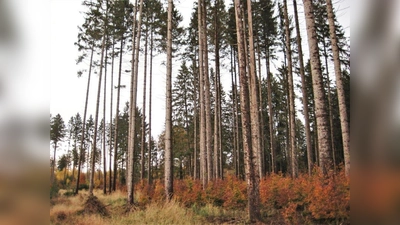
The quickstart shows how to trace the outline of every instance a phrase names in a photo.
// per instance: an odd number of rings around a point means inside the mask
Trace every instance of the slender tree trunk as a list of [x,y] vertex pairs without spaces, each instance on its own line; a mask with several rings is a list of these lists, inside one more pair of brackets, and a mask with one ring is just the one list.
[[311,175],[313,162],[312,155],[312,143],[310,131],[310,124],[308,106],[308,99],[307,88],[305,78],[304,66],[303,55],[302,46],[301,35],[299,25],[297,6],[297,4],[296,0],[293,0],[294,10],[294,14],[296,27],[297,39],[298,53],[299,57],[300,71],[301,81],[302,83],[303,111],[305,122],[305,130],[306,138],[307,152],[308,170],[308,174]]
[[171,200],[173,193],[173,167],[172,136],[172,94],[171,89],[172,83],[171,85],[172,75],[172,18],[173,4],[173,0],[168,0],[168,11],[167,34],[167,63],[166,86],[166,112],[165,125],[166,129],[165,134],[165,184],[166,200],[169,201]]
[[310,55],[310,59],[312,72],[313,87],[315,106],[315,114],[317,125],[317,129],[319,157],[320,166],[324,174],[328,174],[327,173],[331,167],[331,160],[329,154],[331,151],[328,116],[327,111],[327,107],[325,103],[325,92],[323,86],[322,75],[320,63],[319,53],[316,30],[315,22],[314,18],[312,0],[303,0],[307,31]]
[[203,0],[202,8],[202,25],[203,35],[201,40],[199,40],[203,42],[203,63],[204,69],[203,73],[204,77],[205,99],[205,105],[206,127],[206,133],[207,165],[207,181],[211,181],[213,176],[212,147],[212,136],[211,113],[211,108],[210,87],[209,74],[208,59],[208,55],[207,32],[206,17],[207,13],[206,4]]
[[205,104],[205,97],[204,88],[205,84],[204,77],[205,69],[204,64],[204,55],[203,51],[204,47],[202,39],[203,39],[204,33],[202,22],[202,13],[203,9],[202,5],[204,0],[198,0],[198,23],[199,29],[198,27],[199,33],[199,69],[200,91],[199,90],[200,98],[200,177],[202,181],[203,189],[205,189],[207,182],[207,168],[206,153],[207,149],[206,140],[206,125]]
[[343,146],[345,166],[345,170],[346,176],[350,176],[350,135],[348,119],[347,114],[347,110],[345,100],[345,94],[340,65],[339,54],[338,43],[335,30],[336,30],[334,22],[334,16],[332,2],[331,0],[327,0],[327,8],[330,36],[332,46],[334,62],[335,73],[337,90],[339,104],[340,118],[342,134]]
[[114,39],[113,37],[112,50],[112,54],[111,73],[111,78],[110,97],[110,133],[109,138],[110,136],[109,145],[109,192],[111,195],[112,189],[112,168],[111,164],[112,160],[112,151],[113,147],[112,138],[112,128],[113,121],[112,123],[113,114],[112,116],[113,98],[113,92],[114,68],[114,62],[115,44]]
[[193,118],[194,128],[194,135],[193,139],[194,147],[194,173],[193,175],[194,179],[198,179],[199,178],[198,173],[198,169],[197,154],[198,156],[197,149],[197,118],[198,114],[197,109],[197,88],[198,82],[196,82],[196,78],[198,71],[196,68],[196,53],[192,63],[193,65],[194,77],[194,85],[193,83],[194,91],[194,114]]
[[[149,141],[148,146],[148,184],[151,184],[152,180],[152,167],[151,163],[152,157],[151,158],[152,142],[152,132],[151,128],[152,116],[152,83],[153,55],[153,27],[151,27],[150,36],[150,57],[149,86],[149,132],[148,137]],[[152,18],[153,23],[154,22],[154,18]]]
[[275,137],[274,120],[273,122],[274,116],[274,112],[272,102],[272,74],[270,71],[270,60],[269,47],[267,47],[266,51],[267,55],[266,58],[267,78],[267,92],[268,100],[269,120],[270,139],[271,157],[271,171],[272,173],[276,173],[276,152]]
[[263,109],[263,103],[262,88],[261,61],[261,55],[259,43],[258,41],[257,46],[257,54],[259,78],[258,79],[258,89],[259,103],[260,111],[259,109],[260,125],[260,138],[261,158],[261,169],[260,173],[261,175],[260,179],[264,177],[266,173],[265,144],[264,126]]
[[220,86],[219,82],[220,70],[219,65],[220,67],[219,40],[219,33],[218,35],[219,26],[217,18],[217,1],[215,2],[214,17],[214,28],[215,28],[214,32],[215,60],[215,83],[216,91],[215,102],[214,125],[214,177],[219,180],[220,176],[219,159],[222,156],[219,153],[221,143],[220,142],[220,135],[219,137],[220,132],[219,127],[220,123],[220,119],[219,115],[220,111],[220,89],[219,91]]
[[116,112],[115,117],[115,122],[114,141],[114,167],[113,186],[113,190],[115,193],[116,189],[116,181],[118,165],[117,162],[118,139],[119,123],[119,114],[120,94],[121,83],[122,65],[122,56],[123,52],[124,38],[122,33],[121,37],[119,65],[118,77],[117,94]]
[[331,142],[333,165],[334,171],[336,171],[336,167],[335,156],[336,149],[334,139],[334,131],[333,120],[332,101],[331,93],[330,78],[328,66],[328,62],[327,43],[326,44],[325,39],[324,37],[323,44],[323,49],[324,57],[326,72],[326,79],[327,77],[326,86],[327,94],[328,102],[327,100],[328,106],[328,113],[330,132]]
[[256,160],[255,166],[259,168],[257,168],[258,174],[256,174],[258,180],[263,177],[262,160],[262,154],[260,136],[260,130],[259,97],[257,89],[257,82],[256,65],[254,43],[253,25],[252,18],[252,12],[251,1],[248,0],[247,2],[248,20],[249,44],[250,64],[249,62],[250,68],[250,88],[251,98],[250,105],[252,137],[252,149],[255,154]]
[[237,79],[236,62],[237,54],[235,57],[235,51],[234,54],[234,77],[235,87],[234,92],[235,90],[235,96],[234,101],[236,113],[235,115],[236,119],[236,125],[235,123],[236,130],[237,150],[237,154],[236,158],[237,162],[236,161],[237,169],[237,177],[242,177],[243,180],[242,170],[240,165],[241,163],[241,152],[243,144],[241,146],[240,142],[240,138],[239,121],[239,114],[240,110],[238,100],[238,94],[237,89],[238,83]]
[[242,24],[243,17],[239,0],[235,0],[236,29],[237,27],[237,37],[239,56],[240,84],[241,90],[240,90],[242,122],[243,138],[243,146],[245,154],[245,164],[247,185],[248,197],[248,212],[250,221],[259,220],[260,218],[260,211],[259,206],[260,202],[259,197],[259,183],[256,158],[257,153],[253,152],[252,139],[251,123],[250,118],[250,114],[249,110],[250,106],[249,102],[250,100],[249,96],[248,81],[248,77],[246,73],[245,54],[245,43],[243,39],[244,35],[244,28]]
[[132,40],[136,39],[133,44],[134,48],[133,47],[132,60],[132,70],[131,91],[130,112],[129,127],[128,156],[128,173],[127,177],[128,185],[128,203],[133,205],[134,201],[134,156],[136,141],[136,128],[135,124],[136,118],[136,112],[137,90],[137,85],[139,57],[139,52],[141,29],[143,2],[143,0],[140,0],[140,4],[138,20],[137,33],[135,32],[136,26],[136,22],[137,0],[136,0],[135,7],[133,22],[133,35]]
[[[95,117],[94,132],[93,140],[92,151],[91,174],[90,175],[89,196],[93,196],[94,181],[95,167],[95,163],[97,144],[98,123],[98,118],[100,102],[101,85],[102,81],[103,65],[104,57],[106,34],[104,33],[102,39],[101,55],[100,64],[99,80],[98,85],[97,99]],[[105,33],[106,28],[106,26],[104,30]]]
[[142,112],[143,116],[142,125],[141,146],[141,178],[142,182],[145,177],[144,172],[145,174],[145,147],[146,135],[146,131],[145,127],[146,123],[145,117],[146,113],[146,91],[147,71],[147,62],[148,34],[147,28],[146,26],[145,42],[144,61],[144,71],[143,90],[143,101]]
[[233,140],[234,138],[233,147],[233,153],[232,151],[233,159],[233,164],[236,178],[238,176],[237,163],[237,159],[238,143],[236,132],[237,134],[236,118],[236,114],[237,108],[235,103],[236,101],[236,96],[235,92],[236,86],[234,78],[234,76],[237,76],[234,74],[233,55],[233,48],[231,44],[230,48],[231,52],[230,54],[231,70],[230,68],[231,75],[232,95],[232,99],[233,105],[232,109],[233,117],[233,125],[232,123],[233,131]]
[[83,148],[85,137],[85,129],[86,121],[87,109],[89,93],[90,83],[91,73],[93,58],[94,48],[92,45],[91,52],[91,53],[89,65],[88,79],[86,93],[85,106],[83,120],[81,137],[80,144],[80,149],[79,153],[78,166],[77,179],[76,183],[75,194],[78,194],[81,170],[83,155]]
[[57,142],[55,142],[54,145],[53,161],[52,166],[51,181],[52,184],[54,184],[55,180],[55,168],[56,158],[56,154]]
[[284,0],[284,11],[285,23],[286,43],[288,66],[288,85],[289,97],[290,131],[290,136],[291,170],[291,174],[294,179],[297,175],[297,164],[296,143],[296,139],[295,134],[296,136],[295,119],[295,102],[293,78],[292,52],[291,47],[289,20],[288,13],[287,0]]
[[[106,102],[107,92],[106,94],[107,86],[107,68],[108,62],[107,64],[108,54],[108,46],[106,46],[105,53],[104,80],[104,87],[103,106],[103,126],[102,135],[103,141],[102,145],[103,151],[103,194],[106,194],[107,179],[106,172]],[[108,40],[108,33],[106,36],[106,45],[109,45],[107,44]]]

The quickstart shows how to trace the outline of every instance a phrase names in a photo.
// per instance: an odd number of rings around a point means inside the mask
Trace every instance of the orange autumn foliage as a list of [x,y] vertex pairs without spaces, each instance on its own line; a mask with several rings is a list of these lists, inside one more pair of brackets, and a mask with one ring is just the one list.
[[[281,174],[272,174],[268,176],[260,181],[260,198],[262,206],[262,210],[267,211],[272,209],[277,210],[287,224],[297,224],[306,221],[317,220],[321,221],[328,220],[349,220],[350,216],[350,182],[349,178],[345,176],[344,172],[339,172],[335,175],[324,176],[316,169],[311,177],[306,174],[302,174],[298,177],[294,179],[285,176]],[[243,210],[247,205],[247,193],[246,182],[233,176],[228,176],[223,180],[218,180],[211,182],[203,189],[201,181],[190,178],[174,181],[174,199],[188,207],[211,204],[229,209],[234,209]],[[137,199],[139,203],[146,204],[150,202],[161,202],[165,201],[165,197],[164,184],[163,180],[154,180],[150,186],[145,182],[136,185]]]

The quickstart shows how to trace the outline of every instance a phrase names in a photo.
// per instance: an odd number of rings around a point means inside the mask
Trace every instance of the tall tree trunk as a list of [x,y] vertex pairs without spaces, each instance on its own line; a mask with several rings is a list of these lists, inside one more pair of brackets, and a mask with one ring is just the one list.
[[256,65],[254,43],[253,25],[252,18],[252,12],[251,1],[249,0],[247,2],[248,27],[249,37],[249,45],[250,63],[249,61],[250,69],[250,90],[251,96],[250,107],[251,119],[252,149],[255,154],[254,157],[256,157],[256,162],[255,164],[258,174],[256,174],[258,180],[263,176],[262,161],[261,145],[260,138],[260,130],[259,97],[257,89],[257,84]]
[[112,50],[112,54],[111,73],[111,78],[110,97],[110,129],[109,152],[109,192],[111,195],[112,189],[112,168],[111,164],[112,160],[112,153],[113,145],[111,135],[112,137],[112,131],[113,125],[112,127],[113,121],[112,123],[113,114],[112,116],[113,98],[113,92],[114,68],[114,64],[115,44],[115,40],[113,36]]
[[122,33],[121,37],[119,65],[118,77],[117,94],[116,112],[115,117],[115,122],[114,141],[114,162],[113,191],[116,191],[117,169],[118,169],[117,159],[118,141],[119,121],[119,114],[120,94],[121,83],[122,65],[122,56],[123,52],[124,40],[123,34]]
[[265,152],[265,142],[264,127],[263,108],[262,88],[261,61],[261,54],[260,49],[259,42],[258,40],[257,47],[257,54],[259,78],[258,79],[258,89],[259,103],[260,111],[259,109],[260,125],[260,138],[261,158],[261,169],[260,173],[261,175],[260,179],[264,177],[266,173]]
[[200,177],[202,181],[203,189],[205,189],[207,182],[207,168],[206,153],[207,149],[206,140],[206,125],[205,104],[205,97],[204,88],[205,84],[204,77],[205,70],[204,63],[204,52],[203,54],[204,48],[203,42],[202,40],[204,35],[202,15],[203,7],[202,8],[203,0],[198,0],[198,13],[199,47],[199,76],[200,92],[199,90],[200,98]]
[[308,174],[311,175],[313,162],[312,155],[312,143],[310,131],[310,124],[308,106],[308,99],[307,88],[305,78],[305,72],[304,67],[303,54],[301,36],[299,25],[297,6],[297,1],[293,0],[294,10],[294,14],[296,27],[297,39],[297,43],[299,59],[300,69],[301,82],[302,82],[303,111],[305,122],[305,130],[306,138],[307,152],[308,170]]
[[[152,72],[153,66],[153,27],[151,27],[150,36],[150,57],[149,86],[149,132],[148,137],[149,141],[148,146],[148,184],[151,184],[152,180],[152,167],[151,163],[152,157],[151,158],[152,142],[152,132],[151,128],[152,116],[152,76],[153,70]],[[154,22],[154,18],[152,18],[153,23]]]
[[274,120],[273,122],[274,116],[274,112],[272,102],[272,74],[270,71],[270,60],[269,47],[267,47],[266,51],[267,57],[266,55],[267,85],[268,106],[269,114],[269,124],[270,136],[271,166],[271,171],[272,173],[276,173],[276,152],[275,137]]
[[325,38],[324,36],[323,45],[323,52],[325,64],[326,72],[326,78],[327,80],[325,84],[326,84],[327,95],[328,101],[327,100],[328,106],[328,113],[330,132],[331,142],[333,165],[334,171],[336,171],[336,167],[335,156],[336,149],[334,139],[334,131],[333,120],[332,101],[331,93],[330,78],[328,66],[328,62],[327,43],[325,42]]
[[[101,85],[102,81],[103,65],[104,57],[106,34],[104,33],[102,39],[101,55],[100,64],[99,80],[98,85],[97,99],[96,106],[95,118],[94,131],[93,141],[92,148],[92,153],[91,172],[90,176],[89,195],[93,196],[94,181],[95,167],[95,163],[97,144],[98,123],[98,118],[100,102]],[[106,28],[106,26],[104,30],[105,33]]]
[[193,83],[194,91],[194,114],[193,118],[194,128],[194,135],[193,139],[194,149],[194,171],[193,175],[194,179],[198,179],[199,178],[198,173],[198,169],[197,154],[198,156],[197,149],[197,118],[198,114],[197,109],[197,88],[198,82],[196,82],[196,78],[198,71],[196,68],[196,53],[195,55],[192,64],[193,65],[194,79],[194,85]]
[[249,79],[246,73],[245,54],[245,42],[243,38],[244,34],[244,28],[241,21],[243,20],[242,9],[241,5],[239,0],[235,0],[235,5],[236,25],[237,33],[237,37],[239,56],[240,87],[241,87],[240,93],[241,105],[242,122],[243,138],[243,146],[245,154],[245,164],[247,185],[248,199],[248,212],[250,221],[259,220],[260,218],[260,211],[259,206],[260,202],[259,197],[259,180],[257,168],[256,164],[256,154],[258,153],[253,152],[250,115],[249,108],[250,108],[249,99],[248,79]]
[[220,85],[219,81],[220,71],[219,65],[220,67],[219,40],[219,36],[218,34],[219,30],[219,26],[217,18],[217,6],[218,2],[216,1],[215,0],[214,15],[214,35],[215,57],[215,83],[216,91],[215,102],[214,125],[214,177],[219,180],[220,176],[219,159],[222,156],[219,153],[221,143],[220,142],[220,129],[219,131],[220,125],[220,93]]
[[334,63],[336,82],[338,97],[339,104],[340,118],[342,134],[343,146],[345,166],[345,170],[346,176],[350,176],[350,135],[348,119],[347,114],[347,110],[345,100],[345,94],[340,65],[339,54],[338,43],[335,30],[334,17],[332,2],[331,0],[327,0],[327,9],[330,35],[333,53]]
[[233,164],[236,178],[238,176],[237,161],[238,142],[236,133],[237,133],[236,119],[237,115],[236,117],[237,108],[235,102],[236,104],[236,90],[235,92],[236,86],[234,76],[237,76],[234,74],[233,53],[233,48],[231,44],[230,49],[231,50],[230,54],[231,70],[230,68],[231,75],[232,95],[232,99],[233,105],[232,109],[233,117],[233,125],[232,123],[233,131],[233,140],[234,138],[233,147],[233,153],[232,151],[233,159]]
[[[102,135],[103,141],[102,145],[103,151],[103,194],[106,194],[106,186],[107,182],[106,169],[106,125],[106,101],[107,93],[106,95],[107,85],[107,68],[108,50],[108,46],[106,46],[105,54],[104,82],[104,87],[103,106],[103,126]],[[106,42],[108,42],[108,35],[106,35]]]
[[327,111],[327,107],[325,103],[325,93],[323,85],[318,46],[315,22],[314,18],[312,0],[303,0],[307,31],[310,56],[311,67],[312,71],[313,89],[315,105],[315,114],[317,125],[317,129],[319,157],[320,166],[324,174],[328,174],[327,173],[331,167],[331,160],[329,154],[331,151],[328,116]]
[[296,139],[295,134],[296,136],[295,121],[295,104],[294,102],[295,98],[294,94],[293,73],[292,56],[290,34],[290,27],[288,13],[287,0],[284,0],[284,8],[285,26],[286,40],[286,44],[287,54],[286,54],[288,62],[288,75],[289,107],[289,111],[290,117],[289,115],[290,125],[290,133],[289,138],[290,136],[291,170],[291,174],[294,179],[297,175],[297,164],[296,143]]
[[213,176],[212,147],[212,136],[211,113],[211,109],[210,86],[209,76],[208,55],[207,32],[206,16],[207,14],[206,4],[204,0],[203,1],[202,8],[202,25],[203,35],[201,40],[199,40],[203,42],[203,64],[204,68],[203,73],[204,77],[205,99],[205,105],[206,127],[206,133],[207,165],[207,181],[211,181]]
[[142,116],[143,114],[142,124],[141,147],[141,179],[143,182],[145,170],[145,151],[146,131],[145,127],[146,123],[145,117],[146,113],[146,91],[147,71],[147,62],[148,34],[147,28],[146,26],[145,41],[144,61],[144,71],[143,90],[143,97]]
[[128,153],[128,172],[127,176],[128,186],[128,203],[133,205],[134,201],[134,156],[136,141],[136,128],[135,124],[136,118],[136,112],[137,90],[137,85],[139,57],[139,52],[140,42],[142,15],[143,4],[143,0],[140,0],[140,6],[139,11],[137,33],[135,32],[136,26],[136,22],[137,0],[136,0],[135,7],[133,22],[133,35],[132,39],[134,40],[133,44],[134,48],[132,48],[132,76],[131,85],[130,108],[129,130]]
[[80,144],[79,157],[78,162],[78,166],[77,179],[76,183],[75,194],[78,194],[81,170],[83,155],[83,148],[85,137],[85,129],[86,121],[87,109],[89,93],[90,86],[90,82],[92,66],[93,58],[94,48],[92,45],[91,52],[91,53],[89,65],[88,79],[86,93],[85,106],[83,118],[82,130]]
[[166,129],[165,134],[165,184],[166,200],[169,201],[171,200],[173,193],[173,167],[172,136],[172,93],[171,89],[172,83],[171,85],[172,75],[172,18],[173,4],[173,0],[168,0],[168,11],[167,34],[167,63],[166,86],[166,110],[165,125]]

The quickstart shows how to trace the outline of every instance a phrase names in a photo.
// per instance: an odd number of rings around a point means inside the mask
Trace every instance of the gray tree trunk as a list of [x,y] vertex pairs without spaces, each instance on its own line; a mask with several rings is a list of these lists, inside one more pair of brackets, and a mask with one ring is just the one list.
[[243,136],[243,145],[245,156],[245,165],[247,186],[248,198],[248,212],[250,221],[259,220],[260,218],[260,211],[259,204],[260,206],[259,191],[259,183],[256,159],[257,153],[253,152],[252,143],[251,124],[249,108],[250,109],[249,87],[248,82],[249,78],[246,73],[246,69],[245,58],[246,58],[245,51],[244,28],[242,22],[243,21],[242,8],[239,0],[235,0],[235,9],[236,21],[237,37],[239,56],[239,62],[240,84],[241,113]]
[[172,138],[172,94],[171,90],[172,82],[171,83],[172,77],[172,16],[173,0],[168,0],[168,11],[167,34],[167,63],[166,86],[166,112],[165,125],[166,129],[165,134],[165,184],[166,200],[169,201],[171,200],[173,193],[173,167]]
[[330,156],[331,148],[329,126],[326,102],[325,100],[326,98],[324,89],[323,84],[321,68],[316,30],[315,21],[313,11],[313,5],[311,0],[303,0],[304,8],[304,12],[306,20],[307,33],[310,55],[310,61],[312,73],[313,91],[314,95],[315,107],[315,114],[317,125],[318,146],[319,154],[319,160],[320,166],[324,174],[327,174],[331,166],[331,160]]
[[297,4],[296,0],[293,0],[294,10],[294,15],[296,27],[297,39],[298,52],[299,56],[300,72],[301,80],[302,84],[303,110],[305,122],[305,130],[306,138],[307,152],[308,170],[308,174],[311,175],[313,162],[312,155],[312,149],[310,129],[309,113],[308,108],[308,99],[307,88],[305,80],[305,72],[304,67],[303,54],[301,36],[299,25],[297,6]]
[[286,44],[288,67],[288,77],[289,107],[290,133],[289,137],[290,141],[290,147],[289,145],[291,156],[291,174],[294,179],[297,175],[297,164],[296,143],[296,139],[295,134],[296,136],[295,121],[295,105],[294,100],[295,98],[294,93],[293,74],[292,55],[290,39],[290,32],[287,2],[287,0],[284,0],[284,10],[285,24]]
[[342,132],[343,146],[345,166],[345,170],[346,176],[350,176],[350,133],[347,115],[347,110],[345,102],[345,95],[344,88],[340,66],[339,53],[338,44],[335,29],[333,8],[331,0],[327,0],[327,5],[328,19],[330,31],[330,35],[333,53],[336,82],[338,96],[340,116],[341,126]]

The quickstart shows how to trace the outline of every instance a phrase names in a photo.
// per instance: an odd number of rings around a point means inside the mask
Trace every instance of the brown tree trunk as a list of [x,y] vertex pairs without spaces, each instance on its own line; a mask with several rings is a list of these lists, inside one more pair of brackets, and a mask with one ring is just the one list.
[[139,59],[139,52],[141,29],[143,2],[143,0],[140,0],[139,17],[137,34],[135,30],[136,28],[136,22],[137,0],[136,0],[135,7],[133,28],[132,32],[133,34],[132,38],[134,41],[132,51],[132,69],[130,101],[130,117],[129,122],[128,159],[127,187],[128,195],[128,204],[134,204],[134,156],[136,141],[136,128],[135,124],[136,118],[136,112],[137,90],[138,67]]
[[318,46],[315,22],[313,11],[313,6],[311,0],[303,0],[304,6],[304,11],[306,19],[306,23],[310,55],[311,69],[312,71],[313,89],[315,105],[315,114],[317,125],[317,129],[319,157],[320,166],[324,174],[327,174],[331,166],[331,159],[329,153],[331,152],[331,148],[328,117],[327,111],[327,107],[325,103],[325,93],[323,85]]
[[259,180],[257,166],[257,153],[253,152],[250,113],[249,111],[250,107],[249,101],[250,101],[249,95],[248,82],[249,78],[246,73],[246,67],[245,60],[246,56],[245,53],[244,28],[242,24],[243,19],[242,10],[239,0],[235,0],[235,5],[236,25],[237,33],[237,37],[239,56],[239,61],[240,83],[241,88],[240,92],[241,104],[242,121],[243,139],[243,146],[245,154],[245,164],[247,185],[248,197],[248,212],[250,221],[259,220],[260,218],[260,211],[259,206],[260,202],[259,197]]
[[257,84],[256,65],[254,43],[254,39],[252,17],[252,12],[251,1],[247,1],[248,26],[249,38],[249,47],[250,63],[249,61],[250,69],[250,90],[251,96],[250,106],[252,137],[252,149],[255,154],[254,157],[256,157],[255,166],[258,174],[256,174],[258,180],[263,176],[261,147],[260,136],[260,131],[259,96],[257,92]]
[[305,74],[303,56],[302,46],[301,35],[299,25],[297,6],[297,4],[296,0],[293,0],[294,10],[294,14],[296,27],[297,39],[298,53],[299,57],[300,71],[301,80],[302,84],[303,110],[305,121],[305,128],[306,140],[307,150],[308,170],[308,174],[311,175],[313,162],[312,155],[312,147],[310,129],[310,124],[308,108],[308,97],[306,84],[305,79]]
[[[152,26],[150,33],[150,58],[149,85],[149,132],[148,137],[149,141],[148,146],[148,184],[151,184],[152,180],[152,167],[151,163],[152,157],[151,158],[152,142],[152,131],[151,127],[152,123],[152,83],[153,55],[153,28]],[[152,21],[154,21],[154,18],[152,18]]]
[[203,185],[203,189],[205,189],[207,182],[207,159],[206,155],[207,153],[206,134],[206,130],[205,99],[205,89],[204,91],[205,83],[204,77],[205,72],[204,51],[205,46],[202,40],[204,35],[203,24],[202,26],[203,20],[202,14],[203,9],[202,5],[204,4],[203,0],[198,0],[198,23],[199,29],[198,27],[199,33],[199,70],[200,90],[199,95],[200,93],[200,176]]
[[[98,118],[100,102],[101,84],[102,78],[104,55],[106,34],[104,32],[102,39],[101,55],[100,64],[99,80],[98,85],[97,100],[96,105],[95,120],[94,129],[94,133],[92,149],[92,153],[91,172],[90,176],[89,195],[93,196],[94,181],[95,167],[95,163],[97,142],[98,122]],[[105,28],[104,31],[106,30]]]
[[296,139],[295,134],[296,136],[295,121],[295,107],[294,98],[295,100],[294,91],[293,76],[292,55],[290,39],[290,32],[288,12],[287,5],[287,0],[284,0],[284,10],[285,24],[286,44],[287,54],[286,54],[288,62],[288,75],[289,107],[289,111],[290,117],[289,115],[290,125],[290,136],[289,134],[290,142],[290,147],[289,145],[291,156],[291,174],[294,179],[297,175],[297,164],[296,143]]
[[338,96],[340,116],[341,126],[342,132],[343,146],[345,166],[345,170],[346,176],[350,176],[350,133],[348,119],[347,114],[347,110],[345,102],[345,94],[341,71],[340,67],[339,52],[337,39],[335,29],[333,8],[331,0],[327,0],[327,7],[328,19],[330,31],[330,35],[333,53],[336,82]]
[[145,40],[144,59],[144,67],[143,94],[143,98],[142,113],[143,117],[141,127],[142,125],[141,144],[141,172],[140,177],[142,182],[145,177],[144,172],[145,174],[145,147],[146,135],[146,131],[145,127],[146,123],[145,117],[146,113],[146,92],[147,72],[147,68],[148,40],[148,35],[147,26],[146,28]]
[[117,158],[118,141],[119,121],[119,114],[120,94],[121,83],[122,65],[122,56],[123,52],[124,38],[122,34],[121,37],[120,51],[119,66],[118,77],[117,94],[117,100],[116,107],[115,122],[114,141],[114,159],[113,188],[112,186],[113,191],[116,191],[117,170],[118,169]]
[[87,109],[89,93],[90,83],[91,73],[93,58],[94,48],[92,45],[91,52],[91,53],[89,65],[88,79],[86,93],[85,107],[84,111],[82,129],[80,144],[80,147],[78,163],[77,179],[76,183],[75,194],[78,194],[79,188],[80,178],[82,163],[83,153],[83,149],[85,134],[86,117],[87,113]]
[[173,0],[168,0],[168,11],[167,34],[167,63],[166,86],[166,112],[165,125],[166,129],[165,134],[165,186],[166,200],[169,201],[171,200],[173,193],[173,163],[172,140],[172,90],[171,92],[172,80],[172,20]]

